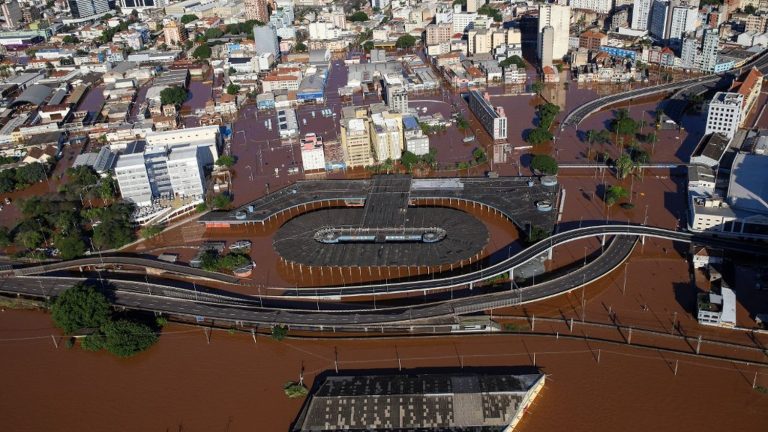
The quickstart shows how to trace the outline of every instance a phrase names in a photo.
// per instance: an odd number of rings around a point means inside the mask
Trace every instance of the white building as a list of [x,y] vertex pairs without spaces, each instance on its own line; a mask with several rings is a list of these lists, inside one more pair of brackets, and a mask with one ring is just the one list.
[[699,21],[698,9],[696,7],[684,6],[673,7],[669,24],[669,30],[667,37],[671,46],[676,47],[680,47],[683,35],[694,30],[698,27]]
[[324,147],[322,138],[311,132],[301,139],[301,153],[303,169],[305,171],[324,170],[326,166],[325,163]]
[[271,24],[261,26],[255,25],[253,29],[255,50],[258,55],[265,53],[270,53],[275,59],[279,58],[280,54],[278,38],[275,27]]
[[453,26],[453,33],[464,33],[468,28],[472,28],[477,17],[477,13],[468,13],[460,12],[458,13],[454,12],[452,20]]
[[634,2],[632,14],[632,23],[631,28],[635,30],[649,30],[649,22],[653,0],[635,0]]
[[568,3],[572,9],[582,9],[591,10],[603,14],[608,14],[613,7],[613,0],[570,0]]
[[212,165],[219,158],[218,149],[221,143],[221,139],[218,126],[205,126],[201,127],[197,127],[166,131],[161,132],[153,131],[146,135],[146,139],[148,146],[157,147],[164,146],[171,150],[176,147],[191,145],[202,148],[199,156],[204,166]]
[[408,112],[408,93],[403,81],[400,77],[392,75],[384,75],[384,80],[386,100],[387,105],[391,111],[402,113]]
[[313,22],[308,25],[309,37],[310,40],[321,40],[338,39],[341,35],[341,30],[335,27],[334,24],[327,22]]
[[168,173],[170,179],[172,191],[175,196],[190,197],[204,197],[204,183],[205,179],[202,162],[198,156],[200,148],[193,146],[187,146],[185,147],[176,147],[171,151],[167,161]]
[[556,60],[561,60],[568,52],[570,24],[570,7],[552,4],[539,5],[539,13],[538,28],[539,34],[537,54],[540,60],[542,58],[543,48],[543,38],[542,36],[544,27],[550,26],[554,29],[552,49],[552,58]]
[[429,154],[429,137],[424,135],[416,117],[412,115],[407,115],[402,118],[405,145],[405,149],[410,152],[418,156]]
[[717,29],[706,29],[704,32],[701,55],[701,70],[708,72],[713,72],[717,63],[717,59],[719,48],[719,34]]
[[718,92],[714,96],[709,105],[705,133],[708,134],[716,132],[721,133],[729,138],[733,137],[741,122],[741,110],[744,99],[743,95],[738,93]]
[[134,153],[132,154],[125,154],[120,156],[115,167],[115,176],[119,185],[121,196],[127,201],[134,203],[139,206],[150,205],[154,195],[145,163],[145,157],[143,153]]
[[469,91],[469,107],[489,134],[495,140],[503,140],[507,139],[507,118],[502,107],[493,107],[483,94],[476,90]]
[[385,117],[384,114],[378,113],[371,116],[372,125],[371,126],[371,140],[376,161],[380,163],[389,160],[397,160],[401,157],[403,146],[402,120],[399,118]]

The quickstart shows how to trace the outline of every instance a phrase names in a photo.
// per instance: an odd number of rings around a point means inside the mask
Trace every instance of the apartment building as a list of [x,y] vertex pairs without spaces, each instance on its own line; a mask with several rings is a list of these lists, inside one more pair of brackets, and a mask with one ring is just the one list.
[[722,92],[717,92],[713,98],[709,105],[705,133],[708,134],[717,132],[722,134],[729,138],[733,138],[734,135],[741,123],[741,115],[744,102],[744,95],[738,93]]
[[371,141],[369,127],[369,120],[367,116],[361,116],[363,117],[347,118],[342,119],[340,126],[340,132],[342,148],[345,163],[348,168],[363,167],[373,165],[373,156],[371,148]]

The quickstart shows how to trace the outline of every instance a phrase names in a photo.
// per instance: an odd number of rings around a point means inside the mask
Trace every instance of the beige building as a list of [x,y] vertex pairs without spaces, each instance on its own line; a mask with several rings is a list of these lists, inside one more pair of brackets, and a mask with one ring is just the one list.
[[244,2],[245,16],[246,20],[257,20],[263,23],[269,23],[269,14],[266,0],[245,0]]
[[371,115],[370,134],[376,161],[380,163],[388,159],[393,160],[397,160],[401,158],[404,141],[403,136],[402,118],[400,114],[384,112]]
[[467,32],[468,38],[468,50],[470,55],[492,52],[492,39],[493,33],[486,29],[481,29],[477,30],[473,29]]
[[357,112],[355,118],[346,118],[341,121],[341,141],[344,159],[347,168],[363,167],[373,165],[373,158],[370,135],[369,118],[363,113]]
[[435,45],[446,42],[450,41],[452,34],[453,27],[451,23],[442,23],[438,24],[430,24],[426,26],[426,45]]
[[166,45],[171,46],[179,46],[187,40],[187,36],[186,29],[177,21],[173,20],[166,24],[163,29],[164,37]]

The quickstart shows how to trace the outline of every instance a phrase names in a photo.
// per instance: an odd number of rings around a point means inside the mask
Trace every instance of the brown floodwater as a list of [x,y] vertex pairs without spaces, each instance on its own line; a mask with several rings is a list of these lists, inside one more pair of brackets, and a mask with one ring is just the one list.
[[[280,389],[286,381],[297,380],[302,366],[308,386],[319,373],[333,369],[336,354],[340,370],[386,368],[398,368],[398,357],[404,368],[476,366],[531,366],[535,352],[536,364],[549,376],[544,390],[526,414],[518,430],[525,432],[558,430],[567,426],[569,431],[621,430],[625,431],[738,430],[763,430],[768,424],[768,396],[751,389],[756,368],[670,355],[629,347],[590,343],[584,341],[510,335],[480,335],[449,338],[370,340],[292,340],[277,342],[260,336],[255,343],[248,335],[233,335],[214,330],[209,345],[201,329],[171,325],[157,344],[147,352],[127,360],[75,349],[55,348],[49,336],[57,333],[44,312],[7,311],[0,313],[0,352],[4,366],[0,375],[6,391],[0,392],[4,429],[16,431],[148,430],[165,431],[287,431],[303,401],[287,400]],[[768,371],[760,369],[757,384],[768,386]],[[677,376],[673,373],[675,360],[679,360]],[[717,412],[706,414],[705,407]]]

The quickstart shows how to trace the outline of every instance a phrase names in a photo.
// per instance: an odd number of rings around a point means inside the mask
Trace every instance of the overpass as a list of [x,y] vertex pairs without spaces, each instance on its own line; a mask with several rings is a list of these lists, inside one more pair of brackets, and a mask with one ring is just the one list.
[[[270,325],[280,324],[300,329],[315,330],[331,330],[370,331],[388,328],[407,329],[414,324],[431,325],[450,325],[459,315],[527,303],[558,295],[596,281],[620,265],[629,255],[637,241],[637,237],[622,237],[611,242],[600,257],[584,266],[564,276],[532,286],[409,307],[398,307],[383,309],[372,308],[352,310],[315,310],[308,307],[279,308],[247,304],[239,299],[229,302],[225,300],[199,296],[189,290],[185,293],[137,282],[117,280],[109,280],[109,286],[101,284],[99,289],[106,293],[113,304],[121,308],[174,315],[187,318],[223,321],[235,324]],[[42,298],[53,298],[84,278],[13,276],[0,281],[0,292]]]
[[[677,92],[676,97],[681,100],[693,94],[701,94],[719,84],[726,78],[727,72],[719,74],[714,74],[696,78],[637,89],[612,95],[604,96],[585,103],[568,113],[560,127],[561,131],[570,126],[577,127],[581,121],[590,115],[603,109],[608,106],[633,99],[640,98],[660,93],[671,92]],[[764,74],[768,73],[768,50],[764,50],[740,68],[741,70],[755,66]]]
[[[261,286],[256,287],[262,296],[271,297],[297,297],[308,299],[341,300],[347,298],[400,294],[417,292],[426,294],[435,291],[442,291],[459,287],[466,287],[472,289],[475,284],[502,275],[514,276],[514,269],[534,258],[549,253],[555,246],[586,238],[598,237],[604,240],[610,237],[651,237],[688,243],[692,242],[725,249],[750,253],[768,253],[762,244],[751,243],[738,240],[696,235],[690,233],[640,225],[627,225],[612,224],[581,227],[557,233],[497,263],[481,269],[457,275],[436,278],[346,285],[342,286],[321,286],[296,288]],[[92,265],[136,265],[136,257],[106,256],[99,259],[75,260],[20,269],[18,276],[40,275],[53,271],[81,266],[84,260]],[[213,280],[222,275],[188,267],[159,261],[149,260],[154,262],[144,264],[150,268],[159,268],[177,274],[193,277],[202,277]],[[350,274],[354,271],[349,267]]]

